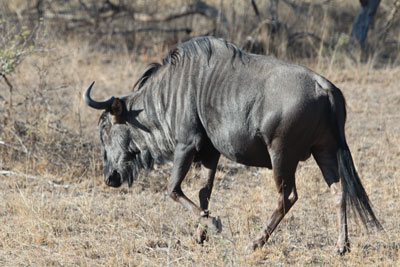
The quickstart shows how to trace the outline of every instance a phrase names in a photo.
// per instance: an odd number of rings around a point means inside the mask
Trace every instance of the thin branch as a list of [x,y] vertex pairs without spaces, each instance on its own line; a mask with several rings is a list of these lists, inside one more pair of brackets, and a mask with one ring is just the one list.
[[108,0],[106,0],[104,4],[108,6],[105,8],[104,8],[107,12],[108,10],[109,9],[116,13],[121,12],[125,10],[128,10],[129,8],[125,6],[120,4],[121,5],[117,5],[113,3]]
[[[143,28],[140,28],[131,30],[121,31],[115,31],[111,32],[112,35],[126,35],[139,32],[145,32],[152,31],[157,32],[174,33],[181,32],[185,32],[188,34],[189,34],[193,31],[192,30],[191,28],[184,28],[170,29],[166,29],[155,27],[147,27]],[[100,34],[105,35],[110,34],[106,32],[100,32]]]
[[380,34],[379,35],[379,40],[383,40],[386,39],[387,35],[387,34],[392,27],[393,25],[393,23],[396,17],[397,12],[400,10],[400,0],[396,0],[393,4],[393,7],[384,26],[383,26]]
[[310,9],[314,9],[317,7],[321,7],[329,3],[329,0],[323,1],[325,2],[314,3],[311,1],[312,2],[296,1],[300,3],[296,3],[295,1],[287,0],[282,0],[282,2],[286,4],[288,6],[293,9],[296,14],[296,16],[300,15],[308,17],[309,15]]
[[333,46],[327,42],[321,39],[320,37],[313,33],[309,32],[298,32],[291,34],[288,39],[288,43],[290,47],[290,44],[294,44],[294,40],[296,39],[300,39],[306,37],[310,37],[317,41],[321,43],[326,47],[331,48],[333,48]]
[[[217,20],[219,13],[218,9],[203,2],[198,0],[193,4],[187,5],[177,10],[167,13],[159,13],[150,15],[145,13],[133,13],[134,20],[142,22],[152,23],[159,22],[164,22],[173,20],[187,16],[198,14],[209,18],[215,20]],[[92,16],[76,16],[75,11],[77,10],[67,10],[55,12],[56,11],[48,11],[44,15],[44,19],[60,19],[73,22],[84,22],[89,25],[94,25],[93,18]],[[108,8],[114,12],[112,15],[106,16],[102,16],[101,19],[107,19],[108,17],[112,17],[117,13],[121,13],[124,11],[130,13],[128,8],[126,7],[112,4],[109,0],[105,2],[107,8],[101,8],[97,11],[101,13],[105,13],[108,9]],[[227,21],[225,15],[221,13],[221,21],[225,23]],[[91,11],[84,5],[83,5],[85,10],[88,12]],[[83,4],[82,0],[79,1]]]
[[277,28],[283,27],[285,29],[287,28],[285,24],[282,24],[275,20],[272,20],[268,18],[260,22],[256,28],[251,32],[250,36],[256,36],[258,33],[264,26],[269,25],[274,28],[276,29]]
[[28,153],[28,149],[27,148],[24,144],[21,139],[14,131],[10,129],[10,131],[18,141],[23,149],[24,151],[22,152]]
[[[134,13],[135,20],[143,22],[161,22],[170,21],[179,18],[191,15],[198,14],[209,18],[217,21],[219,14],[219,10],[214,7],[207,4],[202,1],[198,0],[195,4],[185,6],[179,10],[174,11],[170,13],[166,14],[159,13],[152,15],[141,13]],[[220,16],[223,23],[227,22],[225,15],[221,12]]]
[[80,17],[73,14],[52,13],[51,14],[48,10],[44,15],[44,19],[49,20],[63,20],[72,22],[76,22],[85,23],[82,25],[87,26],[94,26],[94,23],[92,18],[87,16],[82,16]]
[[271,20],[276,22],[279,23],[278,18],[278,0],[270,0],[270,5],[268,9],[268,12]]
[[9,88],[10,95],[9,102],[10,110],[12,107],[12,95],[13,87],[12,85],[7,78],[5,74],[6,73],[0,72],[0,76],[2,76]]
[[151,15],[143,13],[135,13],[134,17],[136,21],[144,22],[149,23],[163,22],[167,22],[176,19],[183,17],[192,15],[197,14],[205,16],[207,15],[197,10],[188,10],[186,11],[182,11],[174,13],[167,14],[163,14]]
[[255,1],[256,0],[251,0],[251,3],[254,11],[257,17],[261,16],[260,15],[257,5]]
[[90,14],[90,10],[85,3],[81,0],[79,0],[79,2],[80,4],[87,13]]
[[287,0],[282,0],[282,1],[292,8],[296,10],[296,11],[299,10],[299,6],[295,3],[291,1]]

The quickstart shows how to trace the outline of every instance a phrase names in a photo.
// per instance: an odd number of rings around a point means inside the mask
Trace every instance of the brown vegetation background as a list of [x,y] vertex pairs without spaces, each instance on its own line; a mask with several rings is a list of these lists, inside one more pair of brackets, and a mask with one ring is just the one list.
[[[270,1],[255,1],[261,14],[257,17],[249,1],[234,0],[184,1],[71,0],[15,1],[0,0],[0,110],[0,266],[311,266],[317,265],[340,266],[398,266],[400,254],[400,183],[399,179],[400,143],[400,30],[399,1],[383,0],[368,35],[366,50],[348,47],[352,23],[360,7],[359,1],[332,0],[328,1],[279,1],[277,12],[271,11]],[[210,240],[203,245],[196,245],[193,236],[197,220],[168,197],[165,191],[171,165],[157,166],[153,172],[142,173],[132,187],[110,188],[103,184],[97,126],[99,113],[82,104],[81,94],[91,81],[96,80],[94,98],[101,99],[113,95],[127,94],[148,63],[161,60],[173,45],[197,36],[206,34],[222,37],[242,47],[304,65],[322,74],[342,89],[348,104],[347,138],[360,175],[385,232],[369,232],[351,215],[349,226],[351,253],[341,257],[332,253],[337,237],[337,232],[333,202],[316,163],[311,159],[299,165],[297,176],[299,200],[282,222],[265,247],[255,252],[246,251],[246,247],[271,214],[277,197],[270,171],[238,165],[225,159],[221,160],[210,205],[212,214],[221,216],[223,226],[222,234],[210,236]],[[185,181],[183,189],[196,202],[201,172],[193,167]]]

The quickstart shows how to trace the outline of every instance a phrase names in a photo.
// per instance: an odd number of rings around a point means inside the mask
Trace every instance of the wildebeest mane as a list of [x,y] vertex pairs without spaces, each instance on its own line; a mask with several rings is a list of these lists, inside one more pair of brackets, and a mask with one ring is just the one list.
[[214,52],[214,48],[212,44],[212,40],[219,42],[224,43],[226,47],[233,52],[231,60],[232,65],[236,58],[239,58],[244,64],[244,58],[247,58],[249,60],[248,54],[231,43],[221,39],[213,37],[206,36],[194,38],[189,41],[182,44],[169,51],[167,55],[162,59],[162,64],[158,63],[153,63],[149,64],[145,71],[137,81],[133,87],[134,90],[138,85],[138,89],[141,89],[150,78],[158,72],[160,68],[164,66],[169,65],[177,66],[185,57],[190,58],[201,54],[206,56],[208,62],[209,62]]
[[133,88],[134,90],[138,85],[138,89],[141,89],[149,78],[153,76],[162,66],[161,64],[157,63],[150,63],[145,71],[137,81],[134,85]]

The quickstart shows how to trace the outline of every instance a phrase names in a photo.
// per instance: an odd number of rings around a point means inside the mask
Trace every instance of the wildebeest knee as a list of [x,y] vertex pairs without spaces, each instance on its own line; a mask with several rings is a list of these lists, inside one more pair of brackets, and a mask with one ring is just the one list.
[[168,191],[167,191],[169,196],[174,200],[177,201],[179,197],[182,193],[180,189],[172,188],[173,187],[168,187]]
[[200,189],[199,192],[199,198],[202,199],[208,199],[210,195],[211,191],[209,187],[204,187]]

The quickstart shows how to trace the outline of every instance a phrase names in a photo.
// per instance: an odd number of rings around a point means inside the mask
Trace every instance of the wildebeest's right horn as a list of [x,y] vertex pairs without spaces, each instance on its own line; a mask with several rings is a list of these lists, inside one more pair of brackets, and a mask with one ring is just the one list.
[[95,82],[93,81],[89,87],[86,90],[83,95],[83,98],[88,106],[89,106],[96,109],[105,110],[110,108],[114,100],[114,97],[112,97],[105,101],[99,102],[95,101],[90,97],[90,93],[93,86]]

